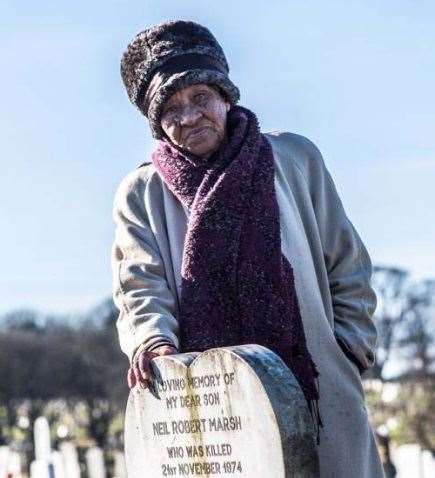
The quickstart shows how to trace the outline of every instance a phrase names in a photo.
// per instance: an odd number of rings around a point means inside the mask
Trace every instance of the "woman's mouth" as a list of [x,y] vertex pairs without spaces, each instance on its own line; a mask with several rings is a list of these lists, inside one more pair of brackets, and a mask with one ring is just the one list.
[[187,137],[187,139],[195,138],[198,136],[202,135],[209,127],[205,126],[207,127],[202,127],[192,131]]

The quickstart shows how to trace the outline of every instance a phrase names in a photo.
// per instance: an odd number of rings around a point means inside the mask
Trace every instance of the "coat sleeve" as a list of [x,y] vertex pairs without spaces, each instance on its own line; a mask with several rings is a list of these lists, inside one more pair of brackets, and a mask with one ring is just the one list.
[[176,300],[167,283],[163,261],[153,232],[150,226],[144,203],[144,195],[147,179],[129,175],[122,181],[115,195],[113,211],[113,217],[116,225],[115,236],[111,253],[111,262],[113,282],[113,299],[119,310],[117,326],[121,348],[131,362],[139,350],[151,350],[160,345],[171,345],[178,348],[178,323],[176,317]]
[[323,251],[332,301],[334,317],[334,334],[339,345],[347,357],[357,365],[361,373],[374,365],[377,339],[377,331],[372,318],[377,304],[376,294],[371,285],[372,265],[368,252],[359,235],[346,213],[331,176],[317,147],[307,139],[303,137],[307,154],[308,182]]

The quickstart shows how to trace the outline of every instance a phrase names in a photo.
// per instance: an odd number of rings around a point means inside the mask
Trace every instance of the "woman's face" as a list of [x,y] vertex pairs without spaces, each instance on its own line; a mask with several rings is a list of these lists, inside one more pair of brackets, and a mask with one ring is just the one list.
[[195,84],[179,90],[170,97],[164,104],[160,121],[163,130],[171,142],[197,156],[207,159],[217,150],[220,144],[225,137],[227,113],[231,106],[216,89],[206,84]]

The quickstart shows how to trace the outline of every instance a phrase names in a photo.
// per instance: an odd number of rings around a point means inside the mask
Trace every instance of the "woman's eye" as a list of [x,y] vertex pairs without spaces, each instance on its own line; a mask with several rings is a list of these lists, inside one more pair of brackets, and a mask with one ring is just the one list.
[[195,95],[195,99],[199,101],[203,101],[206,97],[206,94],[204,93],[199,93]]

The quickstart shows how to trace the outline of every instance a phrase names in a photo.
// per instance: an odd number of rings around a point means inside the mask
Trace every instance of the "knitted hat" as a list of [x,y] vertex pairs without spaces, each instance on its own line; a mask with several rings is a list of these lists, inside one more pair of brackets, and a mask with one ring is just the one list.
[[232,106],[236,104],[240,96],[239,90],[228,77],[229,69],[223,50],[211,32],[205,27],[190,21],[177,20],[162,23],[147,29],[137,34],[127,47],[122,57],[121,64],[121,75],[129,97],[131,101],[149,120],[152,133],[154,138],[159,139],[163,137],[163,131],[160,124],[160,117],[164,103],[176,91],[193,84],[205,83],[217,86]]

